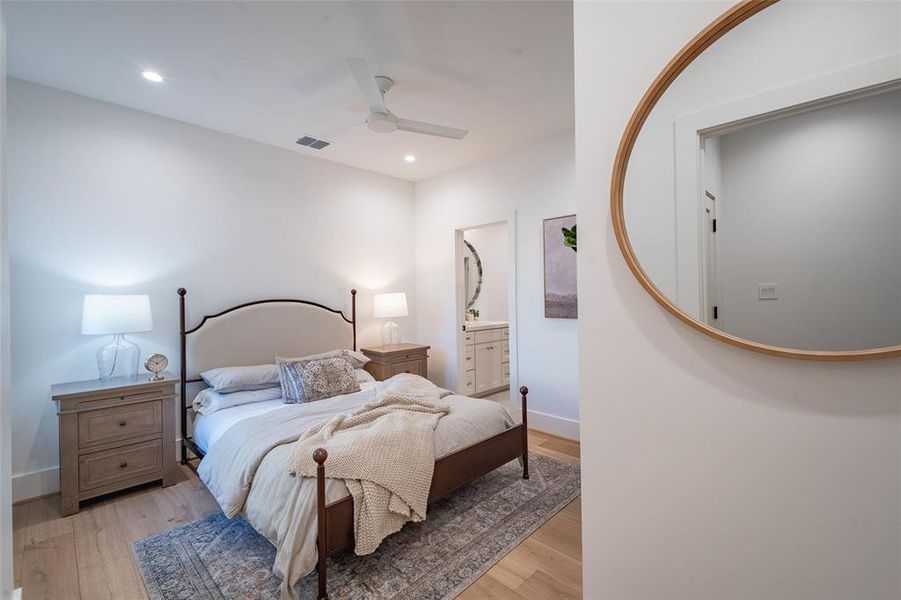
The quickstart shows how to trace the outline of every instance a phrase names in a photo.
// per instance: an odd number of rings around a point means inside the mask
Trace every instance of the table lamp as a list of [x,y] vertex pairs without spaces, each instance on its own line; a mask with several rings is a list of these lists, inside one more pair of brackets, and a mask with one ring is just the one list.
[[122,376],[137,377],[140,359],[140,348],[136,344],[125,339],[124,334],[129,333],[152,331],[152,319],[149,295],[106,295],[90,294],[84,296],[83,316],[81,333],[88,335],[113,335],[112,340],[98,349],[96,355],[101,380]]
[[[408,312],[405,292],[391,293],[376,294],[374,297],[374,305],[373,316],[376,318],[389,318],[407,316]],[[398,323],[389,320],[382,326],[382,339],[383,345],[397,345],[399,342],[398,329]]]

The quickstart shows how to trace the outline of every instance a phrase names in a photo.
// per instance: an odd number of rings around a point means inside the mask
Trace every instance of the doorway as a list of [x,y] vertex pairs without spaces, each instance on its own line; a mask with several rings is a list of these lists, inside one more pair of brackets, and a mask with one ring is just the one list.
[[719,141],[715,136],[701,140],[701,209],[700,237],[701,257],[700,264],[701,268],[700,279],[701,317],[706,324],[722,329],[723,317],[722,303],[719,291],[719,277],[717,257],[717,237],[720,224],[718,219],[721,191],[721,173]]
[[516,389],[516,365],[515,238],[513,214],[505,218],[455,229],[456,255],[455,268],[457,347],[458,351],[456,390],[461,395],[502,399],[512,398],[511,389]]

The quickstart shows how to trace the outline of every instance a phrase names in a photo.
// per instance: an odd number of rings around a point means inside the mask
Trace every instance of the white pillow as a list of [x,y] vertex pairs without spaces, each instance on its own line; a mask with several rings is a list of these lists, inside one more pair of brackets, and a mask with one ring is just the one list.
[[199,375],[212,389],[221,394],[227,394],[242,391],[258,390],[280,386],[278,371],[275,364],[263,365],[215,368],[203,372]]
[[362,367],[371,360],[366,355],[361,352],[354,350],[347,350],[348,356],[347,355],[348,360],[352,363],[355,368],[360,368]]
[[240,405],[277,399],[282,396],[281,387],[269,387],[271,388],[236,392],[225,394],[220,393],[210,388],[203,389],[195,397],[192,404],[194,411],[203,415],[207,415],[222,409]]
[[354,372],[355,374],[356,381],[361,384],[365,382],[373,382],[377,380],[373,377],[370,373],[364,369],[356,368]]

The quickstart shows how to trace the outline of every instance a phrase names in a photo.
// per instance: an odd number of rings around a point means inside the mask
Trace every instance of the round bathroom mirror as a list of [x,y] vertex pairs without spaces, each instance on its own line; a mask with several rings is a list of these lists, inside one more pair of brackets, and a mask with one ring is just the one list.
[[617,240],[630,268],[649,293],[668,310],[696,329],[728,343],[765,353],[803,359],[846,360],[901,356],[901,2],[788,2],[750,1],[737,4],[693,39],[662,71],[636,109],[621,142],[614,169],[611,205]]
[[483,270],[480,256],[472,244],[468,241],[464,240],[463,266],[464,272],[465,290],[466,304],[465,308],[467,311],[473,307],[480,294],[482,285]]

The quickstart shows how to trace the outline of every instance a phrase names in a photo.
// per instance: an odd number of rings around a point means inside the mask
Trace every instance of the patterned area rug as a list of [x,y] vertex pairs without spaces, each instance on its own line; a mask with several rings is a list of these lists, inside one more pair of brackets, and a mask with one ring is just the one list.
[[[345,599],[442,599],[455,597],[530,534],[580,494],[580,467],[535,454],[530,455],[530,480],[522,480],[518,461],[511,462],[430,506],[426,522],[407,524],[401,531],[387,538],[375,553],[361,558],[348,551],[329,558],[328,579],[330,597]],[[136,542],[132,547],[151,600],[276,599],[280,579],[271,573],[275,551],[273,546],[239,517],[231,520],[216,512],[197,521]],[[315,571],[299,582],[300,598],[316,598],[316,576]]]

